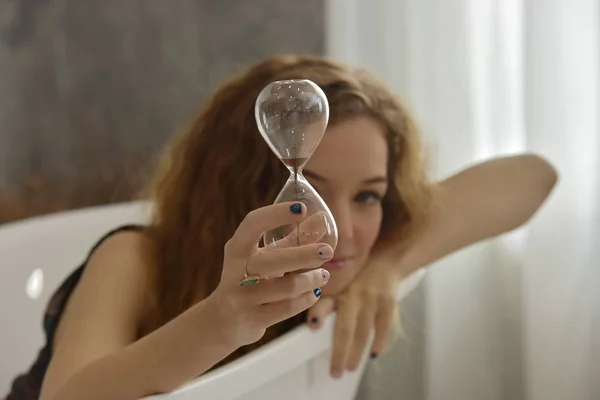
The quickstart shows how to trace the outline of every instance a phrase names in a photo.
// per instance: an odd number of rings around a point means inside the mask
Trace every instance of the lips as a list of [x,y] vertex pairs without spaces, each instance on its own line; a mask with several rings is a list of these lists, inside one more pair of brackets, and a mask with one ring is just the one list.
[[333,270],[342,269],[348,266],[350,262],[350,258],[344,257],[337,257],[323,264],[322,267],[328,270]]

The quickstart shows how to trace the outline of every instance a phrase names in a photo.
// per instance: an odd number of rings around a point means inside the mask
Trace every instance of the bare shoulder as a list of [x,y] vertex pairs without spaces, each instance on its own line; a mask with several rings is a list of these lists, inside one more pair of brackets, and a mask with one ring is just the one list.
[[110,236],[101,243],[90,256],[85,269],[82,279],[87,275],[98,275],[98,278],[107,279],[113,279],[117,276],[124,278],[131,276],[145,281],[148,276],[150,266],[147,264],[150,262],[153,249],[153,243],[151,238],[142,231],[121,231]]
[[75,372],[86,365],[98,359],[120,350],[138,339],[137,335],[147,308],[147,298],[152,270],[151,259],[153,243],[150,237],[141,231],[122,231],[114,234],[103,241],[92,253],[77,285],[69,299],[61,318],[54,339],[53,357],[44,382],[44,391],[52,391],[62,384]]
[[[98,311],[102,308],[95,306],[108,297],[112,299],[110,303],[118,301],[124,308],[135,314],[143,313],[144,301],[149,289],[151,267],[150,260],[153,244],[149,236],[140,231],[122,231],[114,234],[104,240],[94,251],[89,258],[77,287],[72,294],[63,314],[55,339],[55,345],[59,342],[64,329],[63,321],[68,321],[74,313],[78,319],[84,316],[79,313],[86,313],[92,309]],[[137,320],[136,315],[129,315],[131,321]]]
[[[153,251],[153,243],[150,237],[141,231],[121,231],[110,236],[99,245],[89,257],[78,288],[82,288],[79,292],[108,290],[115,295],[119,287],[132,286],[141,290],[146,289],[151,270],[151,255]],[[134,290],[135,295],[139,290]]]

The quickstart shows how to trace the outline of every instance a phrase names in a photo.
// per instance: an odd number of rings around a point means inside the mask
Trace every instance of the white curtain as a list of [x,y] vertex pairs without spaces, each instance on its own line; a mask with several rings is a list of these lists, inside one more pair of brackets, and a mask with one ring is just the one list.
[[439,179],[471,163],[489,157],[526,151],[539,153],[550,159],[560,172],[559,186],[531,223],[519,231],[466,249],[432,266],[417,298],[404,308],[411,321],[421,321],[379,366],[369,371],[359,397],[369,399],[479,400],[483,399],[572,400],[600,399],[600,97],[600,0],[328,0],[327,5],[328,54],[353,65],[366,67],[384,79],[415,111],[428,141],[435,174]]

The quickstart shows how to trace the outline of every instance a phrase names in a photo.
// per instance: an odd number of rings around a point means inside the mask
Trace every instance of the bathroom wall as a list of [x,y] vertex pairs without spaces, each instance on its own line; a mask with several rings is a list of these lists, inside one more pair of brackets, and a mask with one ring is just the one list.
[[289,1],[245,0],[179,0],[175,2],[148,0],[141,2],[114,0],[15,0],[0,3],[0,223],[55,211],[126,200],[133,196],[149,173],[153,160],[171,133],[189,120],[204,98],[227,76],[268,55],[283,52],[322,54],[324,50],[324,0]]

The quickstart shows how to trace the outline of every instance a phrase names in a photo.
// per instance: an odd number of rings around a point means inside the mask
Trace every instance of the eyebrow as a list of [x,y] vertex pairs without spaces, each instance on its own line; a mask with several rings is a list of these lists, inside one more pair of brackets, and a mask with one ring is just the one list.
[[[364,184],[366,184],[387,183],[388,179],[384,176],[374,176],[376,177],[369,178],[361,182]],[[325,178],[313,172],[307,170],[303,170],[302,174],[306,177],[325,182],[328,180]]]

